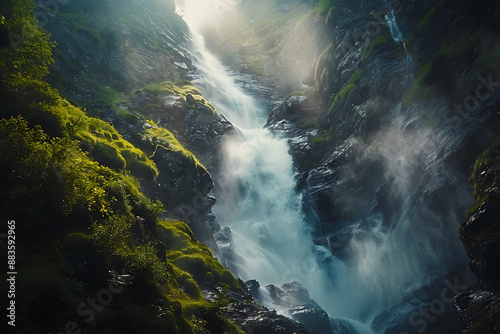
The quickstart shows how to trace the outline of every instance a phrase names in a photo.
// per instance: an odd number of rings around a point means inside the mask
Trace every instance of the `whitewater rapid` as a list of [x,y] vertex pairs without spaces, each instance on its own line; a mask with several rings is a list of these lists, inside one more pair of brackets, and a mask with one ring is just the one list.
[[[354,137],[349,144],[360,154],[353,166],[383,166],[380,174],[369,176],[370,182],[360,185],[359,176],[349,169],[338,175],[338,183],[358,185],[367,193],[363,211],[367,213],[358,220],[349,221],[344,228],[350,239],[345,249],[349,256],[348,260],[340,261],[327,249],[314,243],[303,213],[301,195],[296,192],[296,175],[286,141],[273,136],[264,126],[268,113],[265,104],[258,101],[237,84],[236,79],[206,47],[202,37],[186,15],[192,34],[191,58],[197,74],[193,81],[215,108],[238,128],[241,138],[226,141],[216,186],[217,202],[213,211],[221,225],[231,227],[237,273],[243,280],[256,279],[263,285],[271,284],[278,285],[286,281],[298,281],[308,290],[312,298],[333,318],[348,321],[360,334],[373,333],[369,326],[379,313],[396,305],[407,296],[444,274],[436,271],[447,270],[461,260],[463,254],[455,252],[461,248],[457,244],[456,229],[463,208],[470,202],[465,180],[448,166],[445,157],[458,142],[444,130],[426,126],[419,126],[421,110],[403,111],[400,104],[387,112],[393,118],[377,135],[371,143],[357,142]],[[387,17],[387,23],[395,42],[403,42],[395,17]],[[350,207],[351,189],[337,189],[338,204]],[[386,190],[393,218],[386,218],[378,200]],[[412,76],[411,57],[407,51],[406,67],[408,76]],[[447,201],[436,207],[436,199],[447,195]]]

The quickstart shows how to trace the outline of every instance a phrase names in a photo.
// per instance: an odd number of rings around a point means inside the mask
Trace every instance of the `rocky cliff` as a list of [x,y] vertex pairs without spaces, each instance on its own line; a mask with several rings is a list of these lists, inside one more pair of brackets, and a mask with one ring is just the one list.
[[[276,135],[288,138],[299,176],[299,187],[304,192],[303,203],[317,243],[348,263],[356,263],[360,245],[372,243],[364,238],[376,239],[380,234],[383,239],[373,243],[379,247],[386,247],[388,237],[393,245],[401,241],[401,249],[412,249],[409,254],[400,256],[408,263],[424,258],[428,283],[404,298],[398,305],[375,318],[372,327],[377,333],[395,333],[418,330],[435,333],[458,331],[457,314],[449,302],[438,317],[418,315],[440,296],[443,278],[468,282],[465,258],[455,231],[473,202],[467,180],[478,156],[498,136],[498,10],[496,2],[444,1],[421,2],[413,1],[341,1],[295,2],[288,7],[278,1],[254,6],[241,5],[239,29],[236,36],[230,33],[208,33],[212,47],[233,69],[247,73],[279,89],[267,94],[267,99],[273,108],[267,125]],[[474,325],[480,333],[495,332],[495,314],[495,297],[490,283],[498,267],[485,259],[495,253],[494,204],[494,195],[462,227],[462,238],[481,286],[461,295],[458,300],[459,312],[470,330]],[[375,270],[392,270],[385,263],[397,263],[398,254],[389,249],[378,256],[368,257]],[[480,176],[493,180],[492,166]],[[410,225],[414,233],[411,240],[403,230]],[[433,235],[438,230],[447,237],[435,239]],[[459,255],[449,259],[444,249]],[[260,12],[259,19],[254,19],[254,12]],[[369,227],[377,220],[382,225]],[[360,228],[368,235],[357,234]],[[385,282],[394,279],[383,275]],[[482,316],[485,328],[478,322]],[[474,304],[474,295],[481,300]]]
[[497,259],[500,253],[498,221],[499,214],[498,199],[498,157],[499,149],[497,141],[481,155],[476,162],[472,178],[474,189],[474,196],[478,205],[469,211],[467,220],[461,224],[459,233],[470,260],[470,268],[478,280],[466,291],[457,296],[456,303],[459,316],[464,328],[464,333],[496,333],[500,331],[500,303],[499,288],[500,270]]
[[[18,321],[26,333],[81,329],[85,332],[260,333],[356,333],[354,326],[341,319],[331,319],[297,282],[259,287],[259,282],[249,281],[245,286],[220,264],[231,266],[231,232],[220,227],[211,209],[216,200],[210,192],[222,170],[220,166],[223,140],[240,135],[235,127],[208,102],[191,80],[196,74],[188,52],[189,32],[171,1],[60,1],[33,7],[32,1],[8,1],[0,6],[1,175],[1,212],[17,223],[19,272],[26,274],[18,283]],[[361,296],[355,317],[370,324],[375,333],[427,332],[440,334],[460,331],[457,315],[466,333],[497,333],[498,329],[498,200],[498,143],[481,154],[498,136],[499,58],[498,4],[493,1],[267,1],[239,2],[238,13],[221,21],[222,29],[206,31],[208,44],[243,80],[247,90],[267,104],[271,111],[266,126],[277,136],[287,138],[298,174],[298,189],[316,248],[332,254],[347,266],[369,273],[370,283],[355,280]],[[456,230],[464,218],[459,232],[477,282],[463,292],[470,280]],[[273,302],[303,326],[251,300]],[[473,173],[474,199],[466,179]],[[317,251],[320,264],[332,259]],[[477,203],[465,218],[465,210]],[[457,310],[451,305],[455,294]]]
[[[186,146],[205,154],[209,165],[221,136],[233,134],[235,129],[183,78],[191,66],[183,45],[186,41],[187,27],[174,12],[174,3],[166,1],[144,4],[133,2],[91,2],[59,1],[40,7],[29,1],[7,1],[0,4],[0,90],[1,102],[0,139],[2,187],[0,205],[17,237],[11,245],[17,256],[10,255],[11,271],[24,273],[17,278],[15,296],[2,295],[2,303],[13,305],[9,320],[1,323],[5,331],[38,333],[55,331],[99,333],[127,332],[216,333],[268,333],[294,331],[308,333],[303,326],[254,303],[244,287],[214,256],[219,255],[210,228],[210,209],[216,199],[208,195],[214,183],[206,168]],[[2,291],[9,289],[8,280],[2,279]],[[213,252],[198,239],[212,246]],[[40,26],[50,31],[50,37]]]

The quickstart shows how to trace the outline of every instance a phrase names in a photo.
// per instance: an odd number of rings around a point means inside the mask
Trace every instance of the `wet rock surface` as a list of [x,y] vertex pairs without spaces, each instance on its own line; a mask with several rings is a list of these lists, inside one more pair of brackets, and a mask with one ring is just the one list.
[[305,334],[312,334],[304,326],[297,322],[295,322],[284,316],[276,313],[276,311],[251,303],[232,303],[226,310],[231,320],[240,326],[246,333],[253,334],[268,334],[281,333],[286,334],[290,333]]
[[[240,293],[230,291],[225,295],[228,301],[228,305],[224,309],[229,319],[238,325],[245,333],[252,334],[289,334],[293,333],[300,334],[314,334],[314,332],[307,330],[302,324],[287,317],[279,314],[274,310],[258,304],[251,300],[251,296],[247,291]],[[203,290],[203,295],[206,300],[215,301],[220,297],[220,291],[211,287],[206,286]],[[244,286],[243,282],[240,283]]]
[[483,200],[477,207],[471,210],[469,218],[461,224],[460,233],[462,242],[470,259],[469,267],[476,277],[477,281],[466,291],[457,296],[455,303],[458,311],[459,318],[466,334],[487,333],[500,333],[500,294],[500,266],[497,261],[500,256],[500,235],[498,223],[500,215],[500,195],[498,179],[499,172],[497,155],[500,150],[498,141],[478,159],[472,178],[476,199]]
[[266,292],[261,291],[259,283],[253,279],[245,283],[250,293],[255,300],[260,303],[266,304],[270,303],[278,308],[283,310],[290,318],[301,323],[309,330],[313,333],[320,334],[332,334],[333,332],[331,323],[328,315],[315,301],[311,299],[307,290],[298,282],[292,281],[286,282],[278,286],[274,285],[268,285],[264,287]]

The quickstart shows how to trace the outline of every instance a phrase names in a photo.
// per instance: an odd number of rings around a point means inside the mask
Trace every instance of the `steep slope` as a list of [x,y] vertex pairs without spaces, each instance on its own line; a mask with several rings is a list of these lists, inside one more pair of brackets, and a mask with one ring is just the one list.
[[[428,2],[378,1],[319,1],[315,10],[299,22],[296,16],[286,22],[286,16],[294,9],[284,10],[280,1],[270,1],[269,22],[281,22],[270,29],[262,24],[266,18],[252,19],[251,9],[242,4],[239,37],[223,33],[220,41],[210,33],[211,45],[235,71],[252,72],[253,77],[267,80],[277,87],[284,99],[271,113],[267,125],[276,135],[288,138],[299,174],[299,187],[303,194],[303,204],[317,245],[326,248],[350,269],[332,278],[339,285],[339,291],[329,291],[331,298],[351,301],[338,307],[340,314],[354,305],[349,315],[370,323],[375,333],[411,332],[417,330],[434,333],[459,331],[456,312],[450,299],[445,304],[439,295],[451,282],[455,282],[455,295],[470,282],[465,257],[456,230],[473,202],[468,180],[476,158],[498,135],[498,3],[491,1]],[[295,77],[281,85],[277,77],[287,77],[294,69],[279,56],[288,44],[290,35],[280,32],[311,31],[309,49],[300,51],[315,56],[308,65],[309,74]],[[272,105],[278,95],[260,94]],[[254,62],[260,52],[271,57]],[[341,293],[347,289],[357,290],[360,294]],[[428,309],[436,311],[428,316]]]
[[476,207],[468,212],[468,219],[461,225],[459,233],[470,260],[470,267],[476,276],[477,280],[468,290],[463,292],[457,297],[456,302],[460,319],[467,334],[480,333],[495,333],[500,332],[500,301],[499,290],[500,268],[497,260],[500,253],[499,238],[500,234],[498,223],[499,216],[498,195],[498,161],[499,147],[498,140],[482,154],[476,162],[473,174],[471,179],[474,185],[474,197],[477,203]]
[[[157,216],[163,209],[162,204],[148,199],[140,191],[138,181],[125,170],[151,178],[159,174],[155,162],[159,150],[150,158],[126,140],[108,123],[92,118],[60,97],[43,79],[51,59],[51,46],[45,33],[36,27],[30,1],[20,3],[9,2],[2,5],[2,37],[24,33],[28,23],[35,34],[24,35],[15,48],[8,43],[2,45],[1,59],[3,71],[1,78],[2,112],[1,129],[2,173],[2,212],[11,222],[11,231],[15,231],[15,259],[10,270],[22,273],[17,279],[15,301],[17,316],[12,323],[17,325],[18,333],[36,333],[54,330],[83,330],[97,333],[113,331],[186,332],[239,332],[238,328],[226,319],[221,311],[225,293],[215,302],[203,301],[200,288],[203,283],[234,291],[242,291],[236,279],[213,258],[209,249],[198,242],[184,223],[170,220],[159,220]],[[197,170],[196,161],[184,160],[183,168]],[[166,155],[186,155],[183,151],[170,149]],[[40,58],[31,57],[32,47],[38,47]],[[9,304],[5,294],[2,302]]]
[[[193,154],[182,146],[170,132],[136,110],[116,112],[117,105],[108,100],[87,112],[71,104],[45,81],[52,59],[52,45],[47,34],[38,27],[36,18],[46,13],[50,20],[59,20],[48,12],[62,9],[52,7],[42,12],[30,1],[4,1],[0,6],[0,80],[1,114],[0,127],[1,181],[0,204],[3,216],[8,220],[9,252],[1,257],[20,276],[2,274],[2,290],[13,294],[1,294],[2,305],[11,305],[10,318],[1,323],[4,330],[19,333],[65,332],[116,333],[242,333],[241,329],[228,319],[225,307],[237,304],[239,308],[251,308],[244,314],[233,315],[241,326],[257,327],[263,332],[273,333],[276,322],[284,329],[291,328],[300,333],[308,333],[303,327],[253,303],[236,278],[214,258],[210,249],[198,241],[190,228],[179,218],[183,209],[194,220],[206,216],[213,202],[207,195],[213,185],[210,175]],[[96,69],[64,76],[64,59],[59,58],[59,72],[52,73],[51,80],[68,80],[73,84],[62,87],[62,92],[76,101],[81,97],[102,99],[109,88],[102,89],[109,79],[100,77],[103,72]],[[197,91],[184,83],[175,86],[170,83],[164,96],[182,99],[176,107],[184,113],[202,105],[193,95]],[[85,57],[80,53],[74,54],[68,39],[65,52],[86,69],[99,56]],[[72,35],[75,44],[88,39],[89,28]],[[151,83],[148,79],[140,78],[129,85]],[[138,76],[152,70],[138,65]],[[266,320],[258,323],[245,324],[248,318]],[[83,18],[73,12],[72,19],[80,22]],[[212,109],[206,107],[214,119],[218,119]],[[102,69],[109,70],[109,63],[104,63]],[[105,121],[88,115],[104,116]],[[95,2],[96,11],[102,3]],[[58,32],[71,32],[65,28]],[[143,193],[158,199],[152,200]]]

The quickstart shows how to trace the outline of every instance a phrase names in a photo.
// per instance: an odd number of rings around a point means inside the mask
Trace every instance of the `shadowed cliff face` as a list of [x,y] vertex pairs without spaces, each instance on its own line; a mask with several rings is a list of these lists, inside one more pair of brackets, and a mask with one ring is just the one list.
[[476,283],[457,297],[456,304],[459,311],[459,318],[467,334],[491,332],[495,333],[500,331],[499,321],[500,311],[500,269],[498,265],[498,257],[500,253],[500,247],[498,219],[500,215],[499,209],[498,186],[498,157],[499,149],[498,140],[481,155],[476,162],[472,178],[474,189],[474,195],[477,205],[468,212],[469,218],[462,223],[459,231],[461,239],[471,261],[469,265],[477,279]]
[[[124,213],[121,221],[131,225],[129,242],[151,242],[151,248],[134,249],[138,268],[140,256],[148,256],[146,279],[165,261],[176,265],[167,270],[178,286],[159,291],[153,283],[140,280],[129,296],[143,302],[140,323],[151,323],[148,312],[152,299],[141,299],[142,294],[160,298],[194,298],[194,304],[203,303],[200,289],[217,308],[161,300],[176,321],[163,320],[162,326],[188,332],[200,314],[214,333],[226,325],[215,290],[232,285],[229,315],[247,332],[307,331],[270,311],[249,303],[233,278],[214,261],[207,248],[196,243],[195,237],[207,244],[224,265],[240,264],[232,243],[243,240],[239,248],[253,251],[264,246],[276,252],[266,254],[278,264],[270,269],[286,278],[309,278],[321,272],[327,284],[315,290],[330,318],[307,294],[299,284],[279,282],[254,291],[263,301],[278,305],[291,316],[317,331],[351,333],[453,333],[459,330],[452,298],[458,293],[459,316],[468,333],[492,333],[497,331],[498,295],[496,169],[497,146],[493,146],[476,165],[473,178],[476,192],[473,198],[468,180],[478,154],[490,145],[499,132],[497,112],[500,99],[498,4],[493,1],[255,1],[243,1],[205,33],[208,45],[232,71],[217,69],[242,91],[215,84],[208,102],[202,94],[203,80],[211,79],[210,67],[200,68],[206,58],[193,65],[188,27],[176,13],[173,1],[108,1],[61,1],[47,13],[43,25],[58,44],[54,52],[55,63],[47,80],[63,95],[105,122],[92,122],[38,82],[31,90],[2,86],[1,95],[13,103],[3,110],[6,116],[21,114],[53,135],[77,139],[79,147],[63,146],[90,164],[94,160],[118,173],[125,169],[140,180],[143,193],[164,203],[166,220],[157,227],[155,205],[137,194],[136,186],[103,168],[95,171],[119,180],[101,189],[109,194],[110,208]],[[71,217],[77,235],[61,236],[63,253],[69,257],[56,263],[65,266],[80,279],[92,281],[91,268],[99,267],[98,282],[123,279],[106,273],[111,266],[103,260],[88,268],[80,262],[98,258],[83,227],[106,209],[89,200],[92,218]],[[270,109],[266,127],[282,141],[271,137],[266,130],[238,131],[222,113],[220,106],[236,92],[260,100],[250,108]],[[248,198],[261,205],[242,208],[261,215],[236,239],[216,221],[232,222],[239,215],[237,202],[247,191],[256,193]],[[456,231],[474,201],[482,203],[461,226],[461,237],[479,283],[462,293],[470,280],[466,257]],[[271,188],[256,187],[256,183],[238,184],[228,176],[239,163],[241,175],[247,173]],[[234,107],[225,114],[243,128],[250,124],[263,125],[260,119],[242,118],[242,106]],[[215,217],[211,212],[213,180],[217,182],[219,196],[232,195]],[[8,46],[8,29],[0,16],[0,49]],[[54,183],[59,176],[48,167],[43,185]],[[301,259],[306,253],[308,261],[288,267],[283,258]],[[40,92],[44,102],[35,108],[29,92]],[[279,217],[269,214],[280,201],[287,211]],[[239,268],[249,278],[263,266]],[[258,252],[248,263],[271,263]],[[28,213],[31,220],[45,201],[38,202]],[[295,186],[288,149],[298,174]],[[64,173],[70,173],[72,166],[66,156]],[[57,272],[57,282],[62,282],[68,273]],[[61,221],[65,216],[51,212],[49,216]],[[98,323],[103,332],[114,324]],[[43,106],[49,99],[57,112]],[[76,284],[63,285],[72,291],[79,289]],[[32,134],[37,144],[47,141]],[[192,229],[175,220],[182,217]],[[199,258],[183,252],[204,253]],[[10,165],[2,170],[11,178]],[[50,250],[41,254],[53,256],[57,251]],[[78,303],[78,292],[69,298]],[[49,280],[42,277],[37,288]],[[5,121],[2,128],[16,125]],[[67,296],[54,288],[60,298]],[[301,228],[304,213],[306,229]],[[164,295],[166,290],[179,296]],[[300,293],[302,300],[291,298]]]
[[[474,203],[468,179],[477,156],[497,135],[498,84],[500,80],[498,58],[498,4],[492,1],[424,2],[391,1],[337,2],[322,1],[308,13],[304,3],[284,9],[279,2],[268,1],[252,6],[240,5],[239,26],[229,19],[225,24],[239,27],[237,37],[225,30],[207,33],[210,47],[219,53],[228,66],[278,87],[283,101],[272,110],[267,125],[276,135],[288,138],[295,164],[299,172],[298,185],[303,194],[304,208],[317,245],[325,247],[344,262],[348,268],[337,281],[339,292],[330,291],[332,299],[356,301],[339,306],[339,312],[346,311],[368,320],[374,309],[384,310],[373,322],[372,329],[381,333],[422,330],[439,333],[445,328],[450,332],[458,329],[453,306],[449,301],[440,315],[426,318],[419,312],[429,307],[445,287],[443,281],[457,279],[462,287],[469,282],[465,253],[456,232],[467,211]],[[298,76],[289,61],[299,55],[306,55],[310,62]],[[290,24],[271,24],[265,26],[251,15],[256,12],[275,23],[288,16]],[[296,44],[294,38],[307,30],[309,38],[298,51],[288,47]],[[342,293],[349,286],[361,293]],[[270,103],[280,95],[266,94]],[[405,296],[414,293],[415,299]]]
[[114,103],[124,98],[120,94],[127,93],[132,89],[149,84],[168,80],[177,81],[191,66],[185,47],[187,28],[181,18],[175,14],[175,4],[171,1],[128,1],[117,2],[112,0],[81,2],[69,0],[63,3],[53,11],[55,15],[50,15],[44,28],[51,32],[51,39],[58,42],[54,52],[55,64],[49,80],[62,92],[76,102],[83,105],[88,105],[98,99],[103,99],[109,103]]

